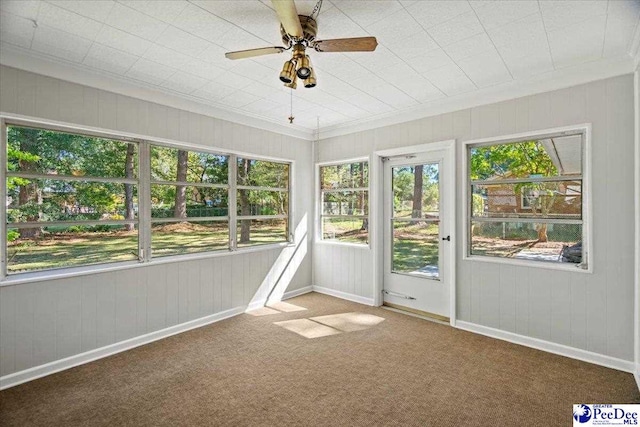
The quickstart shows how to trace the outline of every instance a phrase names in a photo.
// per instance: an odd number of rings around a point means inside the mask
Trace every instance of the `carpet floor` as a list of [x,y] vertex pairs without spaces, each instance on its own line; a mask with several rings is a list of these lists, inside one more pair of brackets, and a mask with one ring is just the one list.
[[[496,340],[384,309],[365,306],[312,292],[287,301],[306,310],[296,311],[265,310],[242,315],[49,376],[0,392],[0,424],[4,426],[47,425],[111,425],[320,426],[414,425],[419,426],[567,426],[572,424],[572,403],[640,403],[640,394],[630,374]],[[353,312],[368,314],[366,328],[348,326],[316,338],[306,338],[292,330],[308,332],[318,322],[308,320],[287,330],[285,321]],[[319,329],[339,327],[354,315],[326,317],[329,321]]]

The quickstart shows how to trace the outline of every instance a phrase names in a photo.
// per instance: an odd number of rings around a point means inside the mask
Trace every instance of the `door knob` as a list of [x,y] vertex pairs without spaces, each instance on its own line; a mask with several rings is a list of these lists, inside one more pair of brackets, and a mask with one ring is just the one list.
[[445,241],[450,241],[451,239],[450,240],[450,235],[446,236],[448,237],[443,237],[442,240]]

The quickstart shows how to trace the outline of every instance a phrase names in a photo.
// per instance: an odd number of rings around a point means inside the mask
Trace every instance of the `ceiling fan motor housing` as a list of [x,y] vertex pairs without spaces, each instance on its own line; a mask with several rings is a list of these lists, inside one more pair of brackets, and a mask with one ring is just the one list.
[[280,30],[282,37],[283,43],[286,45],[293,45],[299,42],[306,42],[306,46],[310,46],[316,38],[317,30],[317,22],[312,18],[308,16],[302,15],[298,15],[303,32],[303,36],[299,38],[294,37],[288,34],[282,25],[280,26]]

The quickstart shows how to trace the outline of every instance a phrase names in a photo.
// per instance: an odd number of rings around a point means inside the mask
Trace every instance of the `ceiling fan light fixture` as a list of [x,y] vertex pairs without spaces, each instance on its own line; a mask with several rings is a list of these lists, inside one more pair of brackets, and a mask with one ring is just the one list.
[[305,79],[309,78],[312,73],[311,63],[310,59],[308,55],[305,55],[301,57],[299,66],[297,72],[297,76],[301,79]]
[[280,30],[283,46],[277,46],[257,48],[225,53],[226,58],[234,60],[291,51],[291,57],[284,65],[278,78],[289,88],[297,88],[296,78],[302,80],[303,85],[308,88],[315,87],[317,83],[313,68],[309,57],[306,53],[306,49],[312,49],[316,52],[370,52],[375,50],[378,44],[376,38],[371,36],[334,39],[317,39],[318,26],[317,19],[320,13],[323,0],[317,0],[312,12],[308,15],[299,15],[294,0],[271,0],[272,7],[275,11],[280,22]]
[[315,73],[312,68],[311,71],[311,72],[308,78],[304,80],[304,87],[307,88],[312,88],[316,86],[317,84]]
[[296,67],[295,63],[291,60],[284,62],[283,68],[280,74],[280,80],[286,84],[292,83],[295,79],[295,71]]
[[292,89],[296,89],[297,87],[297,81],[295,73],[293,73],[293,76],[291,81],[287,83],[284,84],[284,86]]

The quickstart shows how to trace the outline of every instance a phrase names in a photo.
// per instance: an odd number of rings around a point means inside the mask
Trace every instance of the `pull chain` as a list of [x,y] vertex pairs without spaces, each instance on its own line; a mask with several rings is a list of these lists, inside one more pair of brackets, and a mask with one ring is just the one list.
[[291,125],[292,124],[295,118],[293,115],[293,88],[290,88],[290,115],[288,118],[288,119]]

